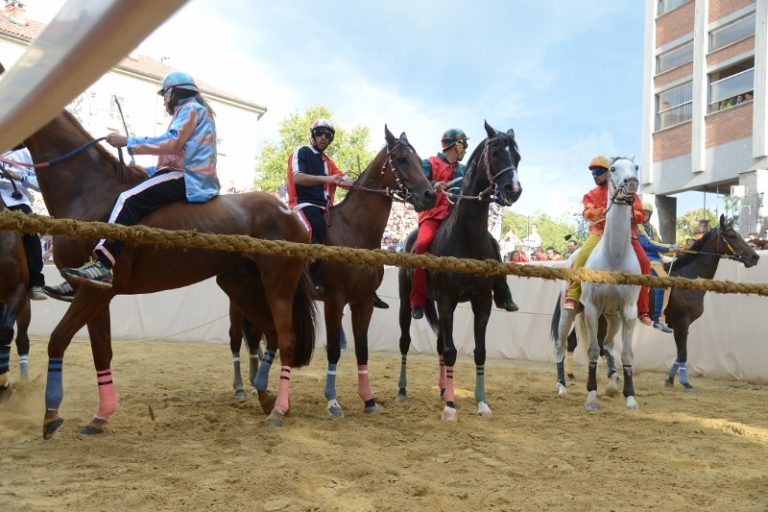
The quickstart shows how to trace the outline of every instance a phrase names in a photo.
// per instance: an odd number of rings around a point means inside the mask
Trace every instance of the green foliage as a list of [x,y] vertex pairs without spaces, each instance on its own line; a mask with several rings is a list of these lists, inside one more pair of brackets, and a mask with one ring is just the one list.
[[[254,184],[257,189],[272,192],[277,191],[280,184],[286,182],[287,162],[290,154],[299,147],[309,143],[309,128],[314,119],[323,118],[333,121],[333,116],[330,110],[324,106],[309,107],[304,113],[293,112],[280,124],[279,131],[280,139],[279,143],[267,142],[256,160],[256,176]],[[336,133],[333,141],[326,151],[327,155],[334,160],[341,170],[346,173],[358,174],[358,161],[363,171],[376,154],[367,149],[370,137],[369,128],[362,126],[356,126],[349,130],[346,130],[334,122]],[[343,190],[337,188],[337,195],[343,195]]]
[[713,212],[708,209],[698,209],[696,210],[692,210],[677,218],[676,231],[677,242],[683,245],[687,238],[692,238],[699,224],[699,220],[709,220],[710,229],[715,227],[718,221],[714,212]]
[[529,226],[529,219],[531,224],[536,224],[542,242],[541,246],[545,249],[550,246],[554,247],[556,251],[562,254],[567,250],[567,243],[564,236],[576,232],[577,226],[571,215],[565,215],[558,219],[555,219],[544,213],[540,213],[530,217],[507,210],[502,213],[502,238],[510,229],[518,239],[522,240],[527,237]]

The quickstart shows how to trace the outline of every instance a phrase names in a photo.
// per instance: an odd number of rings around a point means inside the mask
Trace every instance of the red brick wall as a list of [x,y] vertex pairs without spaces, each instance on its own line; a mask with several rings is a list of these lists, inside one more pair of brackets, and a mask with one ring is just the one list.
[[717,20],[730,13],[739,9],[755,3],[755,0],[710,0],[709,6],[708,21],[710,23]]
[[748,102],[723,110],[710,114],[705,118],[706,134],[705,148],[710,148],[735,140],[746,138],[752,136],[753,108],[753,102]]
[[676,157],[685,155],[691,153],[692,137],[691,121],[677,126],[657,132],[653,134],[653,161],[657,162]]
[[754,50],[755,46],[755,39],[754,36],[725,47],[707,56],[707,65],[712,66],[736,56]]
[[666,13],[656,19],[656,46],[657,48],[693,31],[694,21],[694,8],[695,0],[685,4],[682,6]]
[[692,62],[658,75],[654,79],[654,85],[657,90],[667,84],[684,77],[688,77],[692,76],[693,66]]

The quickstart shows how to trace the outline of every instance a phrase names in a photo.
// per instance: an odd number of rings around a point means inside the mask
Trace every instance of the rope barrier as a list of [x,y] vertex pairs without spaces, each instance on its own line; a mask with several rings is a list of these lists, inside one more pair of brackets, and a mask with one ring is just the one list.
[[99,222],[86,222],[69,219],[57,219],[14,211],[6,210],[0,213],[0,229],[13,230],[25,233],[42,233],[94,240],[105,238],[122,241],[134,245],[155,245],[160,247],[216,250],[262,254],[306,260],[321,259],[365,266],[387,265],[410,268],[426,268],[433,271],[477,274],[482,275],[515,275],[521,277],[554,280],[570,280],[606,284],[640,285],[655,288],[675,288],[723,293],[752,294],[768,297],[768,284],[757,284],[677,277],[659,277],[620,272],[598,271],[585,268],[573,269],[499,262],[493,259],[479,260],[422,254],[396,253],[379,249],[373,250],[253,238],[246,235],[232,235],[152,228],[143,225],[129,226]]

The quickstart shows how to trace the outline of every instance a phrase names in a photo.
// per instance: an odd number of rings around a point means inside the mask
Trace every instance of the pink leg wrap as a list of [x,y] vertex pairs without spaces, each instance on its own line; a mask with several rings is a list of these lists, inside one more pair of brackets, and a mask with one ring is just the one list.
[[358,393],[364,402],[372,398],[372,394],[369,383],[368,370],[368,365],[358,365]]
[[99,392],[99,406],[96,418],[103,420],[107,420],[116,410],[118,405],[116,393],[111,373],[111,369],[100,371],[97,372],[97,381]]
[[454,370],[454,366],[445,366],[446,380],[446,390],[444,398],[446,402],[453,402],[455,397],[454,390],[453,374]]
[[291,367],[286,366],[282,366],[280,372],[278,391],[278,395],[274,406],[277,411],[284,414],[289,408],[288,396],[289,392]]
[[446,389],[446,367],[444,362],[444,358],[441,354],[439,357],[439,385],[440,389]]

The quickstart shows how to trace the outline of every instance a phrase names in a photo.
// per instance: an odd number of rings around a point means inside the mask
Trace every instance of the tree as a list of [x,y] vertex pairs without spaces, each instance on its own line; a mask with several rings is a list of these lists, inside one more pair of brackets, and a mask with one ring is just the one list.
[[572,216],[566,214],[559,219],[554,219],[548,215],[543,213],[538,213],[534,216],[529,216],[509,211],[504,211],[502,218],[502,237],[511,229],[517,238],[522,240],[527,236],[529,228],[529,222],[536,225],[542,241],[542,247],[545,248],[550,246],[554,247],[556,251],[562,254],[567,250],[567,243],[565,239],[565,235],[574,233],[577,227],[572,220]]
[[[326,106],[309,107],[304,113],[294,112],[281,122],[279,129],[280,140],[279,145],[269,141],[264,145],[260,156],[256,158],[256,176],[254,183],[257,189],[272,192],[277,191],[279,186],[286,181],[287,162],[290,155],[295,149],[309,143],[309,127],[314,120],[324,118],[333,121],[332,113]],[[362,172],[375,154],[367,149],[370,135],[367,127],[357,125],[348,131],[334,122],[335,132],[334,140],[325,153],[346,173],[358,174],[358,161]],[[337,189],[338,194],[343,190]]]
[[708,209],[702,209],[692,210],[679,217],[678,217],[676,225],[676,235],[678,243],[683,244],[687,238],[692,238],[698,227],[700,220],[708,220],[711,228],[717,224],[717,219],[714,213]]

